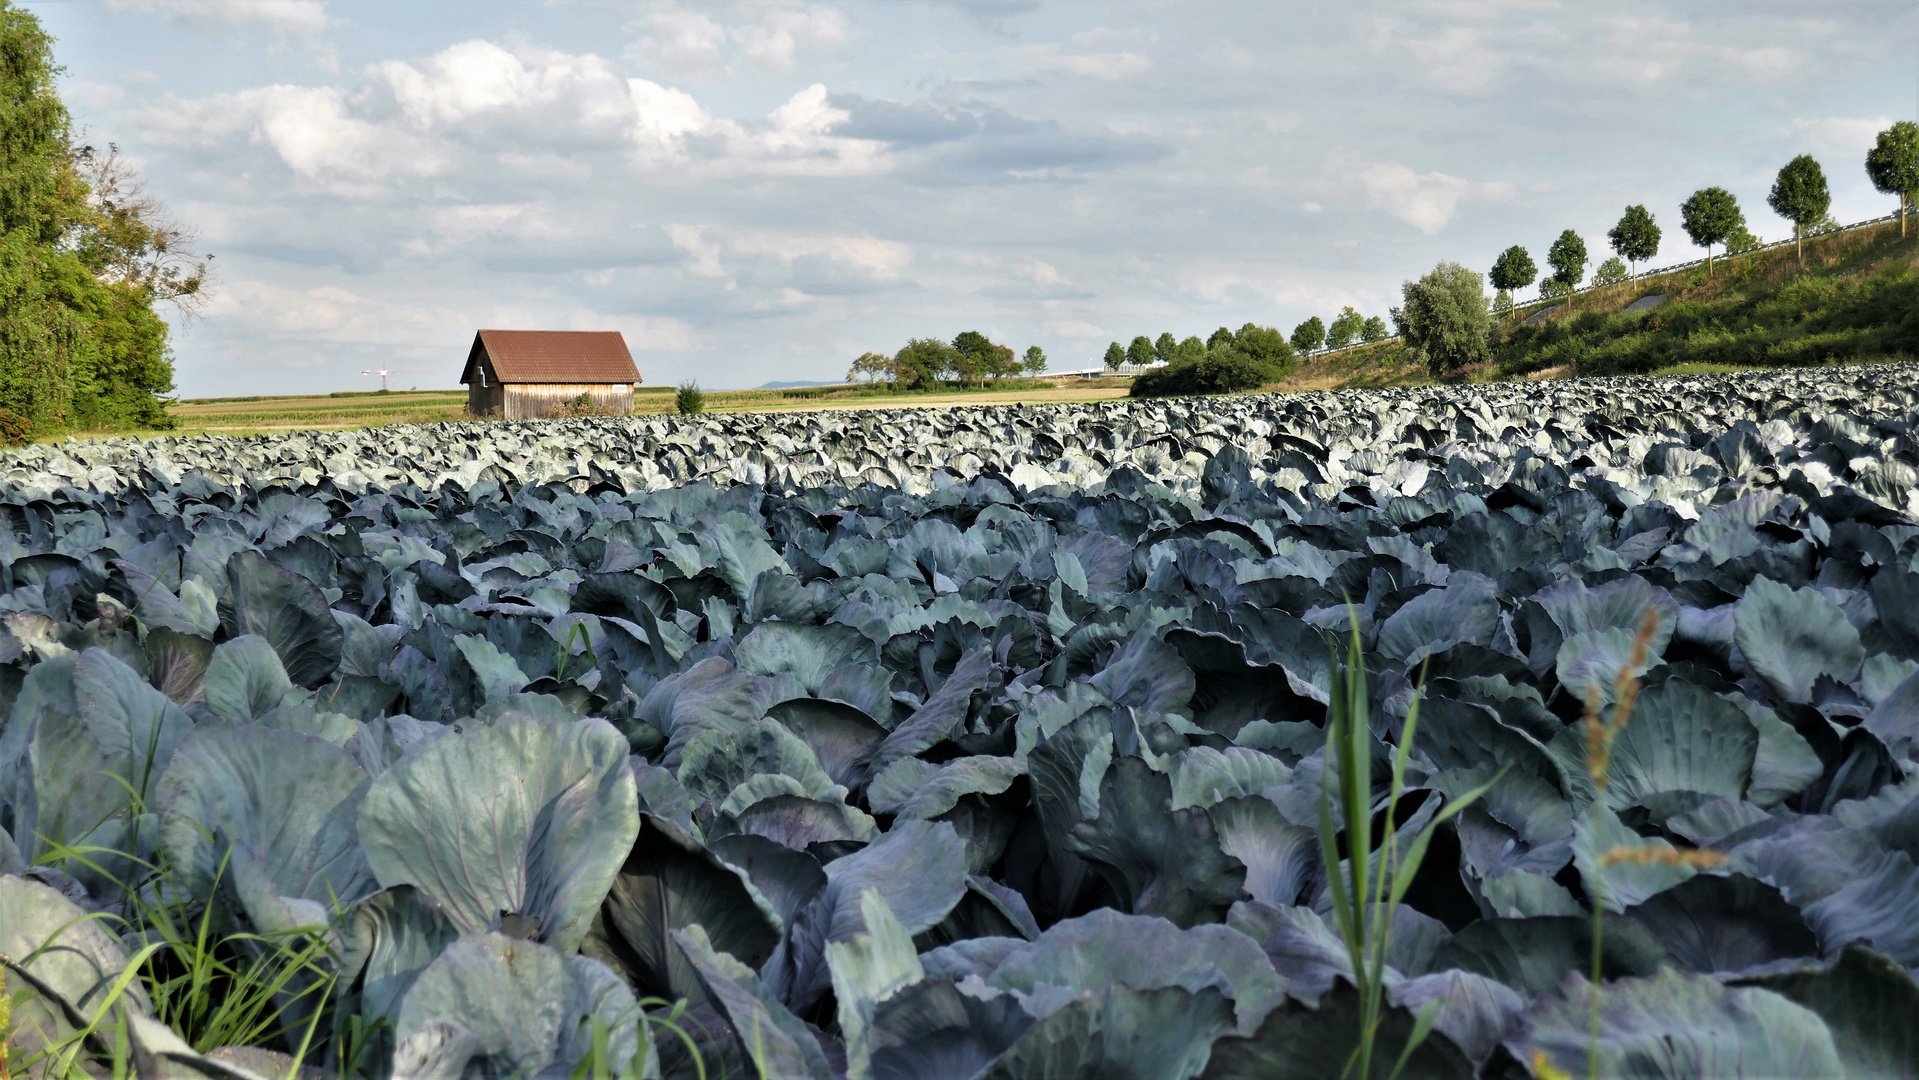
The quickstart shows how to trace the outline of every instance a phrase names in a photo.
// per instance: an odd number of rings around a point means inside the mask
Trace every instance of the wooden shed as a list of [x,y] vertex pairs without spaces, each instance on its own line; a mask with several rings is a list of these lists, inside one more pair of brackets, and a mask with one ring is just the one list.
[[[572,415],[629,415],[633,407],[633,385],[643,382],[619,331],[530,331],[481,329],[476,334],[460,381],[469,387],[469,407],[473,415],[525,419]],[[583,397],[589,407],[580,409]]]

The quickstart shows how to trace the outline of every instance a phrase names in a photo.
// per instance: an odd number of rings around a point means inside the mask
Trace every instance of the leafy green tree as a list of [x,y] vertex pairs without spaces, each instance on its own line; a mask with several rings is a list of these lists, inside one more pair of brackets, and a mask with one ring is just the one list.
[[1174,362],[1178,363],[1194,361],[1206,354],[1207,350],[1206,344],[1197,336],[1193,335],[1181,340],[1175,348],[1173,354]]
[[1510,311],[1513,307],[1513,299],[1511,294],[1508,290],[1501,288],[1495,292],[1492,302],[1492,311],[1496,314],[1502,315]]
[[1367,317],[1363,325],[1361,333],[1361,340],[1368,343],[1383,340],[1389,335],[1385,321],[1377,316]]
[[1552,300],[1569,296],[1573,288],[1558,278],[1548,277],[1540,283],[1539,295],[1542,300]]
[[1321,318],[1314,316],[1296,326],[1289,341],[1299,353],[1311,353],[1321,348],[1325,339],[1325,328]]
[[[1144,367],[1153,363],[1157,356],[1153,342],[1142,335],[1134,338],[1127,351],[1127,362],[1138,367]],[[1167,351],[1170,356],[1172,349],[1170,345]],[[1171,335],[1161,335],[1166,338]]]
[[1116,341],[1110,343],[1103,357],[1105,367],[1110,371],[1118,371],[1120,367],[1127,362],[1127,351]]
[[961,380],[970,384],[984,378],[996,379],[1018,373],[1019,363],[1012,349],[992,342],[984,335],[974,330],[958,334],[951,345],[958,358],[954,367]]
[[1492,284],[1497,289],[1515,293],[1531,285],[1537,279],[1537,268],[1528,251],[1523,246],[1513,245],[1500,254],[1495,261],[1489,276]]
[[1039,345],[1030,346],[1023,355],[1022,366],[1025,373],[1029,375],[1038,375],[1044,372],[1047,366],[1047,357]]
[[869,351],[862,354],[852,362],[845,377],[846,382],[874,382],[878,381],[897,382],[896,371],[893,358],[874,352]]
[[1291,372],[1296,363],[1296,353],[1281,332],[1274,328],[1264,327],[1248,322],[1235,333],[1233,343],[1239,351],[1259,363],[1274,369],[1278,373],[1275,378],[1282,377]]
[[1626,265],[1617,255],[1606,259],[1595,271],[1593,282],[1595,286],[1601,286],[1621,283],[1627,281],[1630,276]]
[[1153,343],[1154,354],[1161,363],[1172,363],[1177,347],[1177,340],[1168,332],[1163,332]]
[[65,428],[171,427],[161,396],[173,389],[167,327],[153,306],[170,299],[190,315],[205,282],[204,263],[182,250],[190,235],[165,220],[162,206],[141,191],[137,178],[115,154],[97,155],[89,148],[72,146],[69,116],[56,91],[52,40],[32,13],[0,1],[0,413],[0,428],[46,431]]
[[1585,267],[1588,261],[1588,252],[1584,241],[1575,231],[1568,229],[1563,231],[1550,248],[1547,257],[1548,263],[1553,269],[1552,279],[1566,287],[1568,296],[1577,288],[1584,275]]
[[1831,198],[1823,170],[1816,160],[1809,155],[1802,154],[1795,157],[1782,167],[1768,196],[1768,205],[1779,215],[1793,222],[1795,243],[1798,261],[1803,267],[1803,240],[1806,229],[1820,221],[1830,208]]
[[1696,191],[1681,205],[1682,226],[1694,244],[1706,248],[1709,274],[1712,272],[1712,245],[1727,243],[1734,235],[1745,231],[1745,221],[1736,199],[1730,192],[1715,186]]
[[1897,195],[1900,200],[1900,226],[1902,238],[1906,236],[1906,214],[1911,203],[1919,197],[1919,125],[1911,121],[1900,121],[1878,134],[1874,147],[1868,152],[1865,163],[1867,172],[1876,189],[1883,193]]
[[1455,262],[1442,262],[1420,280],[1405,282],[1402,287],[1403,305],[1400,316],[1407,344],[1425,355],[1431,374],[1437,379],[1484,360],[1489,354],[1489,341],[1492,324],[1481,276]]
[[1613,251],[1632,265],[1629,276],[1636,275],[1637,262],[1650,260],[1658,253],[1662,233],[1653,216],[1644,205],[1635,204],[1627,207],[1618,223],[1607,234]]
[[917,338],[912,340],[893,357],[897,383],[906,388],[929,391],[937,388],[940,381],[948,375],[958,374],[963,359],[952,346],[942,340],[931,338]]
[[1234,333],[1226,327],[1221,325],[1207,339],[1205,343],[1209,350],[1222,345],[1232,347],[1235,343]]
[[1345,306],[1329,326],[1327,336],[1327,345],[1332,348],[1342,348],[1351,344],[1358,339],[1364,325],[1364,318],[1352,306]]
[[1744,252],[1762,247],[1765,243],[1764,239],[1750,232],[1743,220],[1738,227],[1728,237],[1725,243],[1729,254]]

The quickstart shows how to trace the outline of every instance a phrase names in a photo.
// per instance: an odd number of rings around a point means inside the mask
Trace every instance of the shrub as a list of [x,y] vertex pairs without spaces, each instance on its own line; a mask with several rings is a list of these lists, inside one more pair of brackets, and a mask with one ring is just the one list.
[[0,445],[11,446],[22,446],[32,438],[32,425],[28,418],[9,409],[0,408]]
[[1284,372],[1274,365],[1261,362],[1236,349],[1216,348],[1193,360],[1179,362],[1138,376],[1131,387],[1130,396],[1141,397],[1227,393],[1250,391],[1283,377]]
[[692,415],[704,412],[704,397],[703,392],[696,381],[688,381],[680,384],[677,390],[675,399],[678,412],[682,415]]
[[1425,355],[1433,378],[1443,377],[1487,358],[1492,320],[1480,276],[1455,262],[1442,262],[1420,280],[1403,283],[1404,310],[1402,316],[1407,344]]

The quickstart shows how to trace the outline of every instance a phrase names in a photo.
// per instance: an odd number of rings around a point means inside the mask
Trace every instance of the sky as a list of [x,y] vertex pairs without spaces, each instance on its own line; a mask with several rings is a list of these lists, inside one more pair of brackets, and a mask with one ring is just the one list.
[[1738,196],[1755,235],[1783,239],[1792,228],[1764,205],[1776,169],[1801,152],[1824,164],[1840,221],[1859,221],[1897,208],[1867,182],[1862,159],[1878,129],[1919,114],[1919,3],[1738,2],[1130,3],[642,3],[458,0],[19,0],[56,36],[63,95],[87,143],[115,143],[215,260],[214,293],[198,319],[173,318],[177,393],[192,397],[377,389],[363,369],[389,365],[394,387],[453,387],[477,328],[621,330],[647,383],[736,388],[776,381],[837,381],[858,354],[976,329],[1019,352],[1038,344],[1055,371],[1095,366],[1108,341],[1329,318],[1345,306],[1383,317],[1403,283],[1450,259],[1482,272],[1508,244],[1526,245],[1538,263],[1562,228],[1579,231],[1597,263],[1625,205],[1646,204],[1666,233],[1656,265],[1699,257],[1679,226],[1678,204],[1694,189],[1718,184]]

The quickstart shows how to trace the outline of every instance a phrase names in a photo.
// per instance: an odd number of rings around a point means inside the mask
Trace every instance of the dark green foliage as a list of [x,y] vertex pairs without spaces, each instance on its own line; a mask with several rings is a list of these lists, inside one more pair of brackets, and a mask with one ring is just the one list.
[[1327,336],[1327,346],[1333,348],[1342,348],[1358,340],[1363,330],[1365,319],[1353,308],[1347,305],[1329,326]]
[[1127,351],[1120,346],[1118,342],[1111,342],[1106,351],[1103,358],[1106,369],[1116,371],[1127,361]]
[[1290,338],[1291,345],[1299,352],[1308,353],[1320,349],[1325,341],[1325,325],[1319,317],[1313,316],[1296,326]]
[[1608,258],[1595,270],[1593,284],[1597,286],[1616,284],[1628,280],[1629,276],[1627,266],[1616,256]]
[[1682,226],[1695,245],[1706,248],[1710,271],[1713,244],[1727,244],[1737,234],[1745,231],[1745,220],[1734,196],[1721,187],[1709,187],[1695,192],[1681,205]]
[[1235,337],[1232,331],[1224,326],[1220,326],[1205,340],[1205,345],[1209,349],[1223,345],[1232,345],[1235,341]]
[[934,390],[942,378],[958,366],[959,356],[953,347],[938,339],[928,338],[916,338],[911,340],[893,357],[898,380],[903,386],[918,390]]
[[1377,316],[1367,317],[1361,329],[1361,341],[1372,342],[1384,339],[1389,335],[1385,321]]
[[1180,341],[1173,351],[1173,363],[1194,361],[1204,356],[1208,350],[1206,343],[1194,334]]
[[1480,276],[1457,263],[1442,262],[1426,276],[1403,284],[1402,330],[1408,345],[1424,353],[1432,377],[1439,378],[1486,359],[1491,319]]
[[956,336],[951,345],[953,371],[962,384],[971,384],[986,378],[997,379],[1020,373],[1020,362],[1011,348],[991,342],[986,336],[976,331],[966,331]]
[[1795,235],[1803,260],[1803,238],[1805,231],[1826,216],[1831,204],[1831,198],[1823,171],[1815,159],[1803,154],[1794,158],[1780,170],[1768,197],[1768,205],[1779,215],[1793,222]]
[[1875,144],[1866,157],[1866,170],[1876,189],[1884,193],[1898,195],[1900,202],[1901,237],[1906,235],[1906,213],[1915,194],[1919,194],[1919,125],[1911,121],[1900,121],[1878,134]]
[[1279,369],[1282,376],[1291,372],[1296,364],[1296,352],[1276,328],[1262,327],[1249,322],[1243,325],[1234,336],[1234,345],[1240,351],[1256,360]]
[[1514,245],[1505,250],[1495,261],[1489,276],[1491,284],[1497,289],[1516,292],[1531,285],[1537,279],[1537,268],[1525,247]]
[[1277,365],[1261,361],[1235,348],[1222,346],[1206,352],[1194,359],[1181,361],[1140,375],[1134,381],[1129,395],[1135,397],[1212,394],[1252,391],[1283,377],[1284,373]]
[[704,412],[704,396],[702,390],[696,381],[688,381],[680,384],[676,392],[675,398],[677,410],[681,415],[692,415]]
[[1047,364],[1047,357],[1041,348],[1037,345],[1029,346],[1024,355],[1021,366],[1025,373],[1031,375],[1037,375],[1045,371]]
[[1614,253],[1633,264],[1653,258],[1658,252],[1662,234],[1652,215],[1644,205],[1628,205],[1618,223],[1607,233]]
[[1584,275],[1585,266],[1588,261],[1588,252],[1584,241],[1575,231],[1568,229],[1563,231],[1548,251],[1548,263],[1553,269],[1553,279],[1570,289],[1578,286]]
[[[1126,353],[1127,362],[1142,367],[1152,364],[1158,355],[1152,341],[1142,335],[1134,338]],[[1162,334],[1162,338],[1170,338],[1170,334]],[[1168,345],[1169,356],[1172,347]]]
[[1823,274],[1804,274],[1760,295],[1672,301],[1650,312],[1601,314],[1593,311],[1576,318],[1511,329],[1494,351],[1501,372],[1516,374],[1574,363],[1581,374],[1597,375],[1642,373],[1679,364],[1794,365],[1827,363],[1880,355],[1919,353],[1919,273],[1895,267],[1856,281]]
[[1153,343],[1153,351],[1159,362],[1169,363],[1173,361],[1177,347],[1177,341],[1170,332],[1162,332]]

